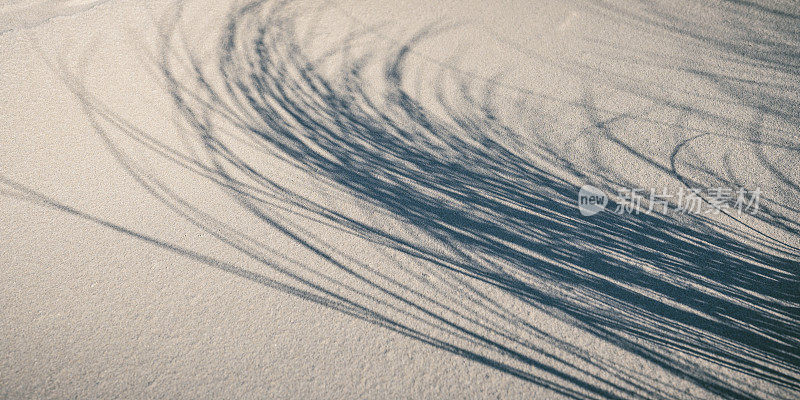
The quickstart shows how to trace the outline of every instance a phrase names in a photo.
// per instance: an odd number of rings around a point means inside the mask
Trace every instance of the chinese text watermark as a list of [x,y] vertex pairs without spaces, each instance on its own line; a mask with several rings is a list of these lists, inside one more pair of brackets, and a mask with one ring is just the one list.
[[[754,214],[758,212],[761,189],[748,190],[743,188],[736,189],[721,187],[714,187],[702,189],[681,187],[672,193],[665,188],[657,189],[624,188],[619,190],[615,206],[608,210],[614,213],[621,214],[681,213],[692,215],[731,213],[735,213],[739,215],[743,213]],[[581,215],[586,216],[594,215],[605,209],[609,202],[608,196],[600,189],[591,185],[585,185],[580,188],[578,196],[578,207]]]

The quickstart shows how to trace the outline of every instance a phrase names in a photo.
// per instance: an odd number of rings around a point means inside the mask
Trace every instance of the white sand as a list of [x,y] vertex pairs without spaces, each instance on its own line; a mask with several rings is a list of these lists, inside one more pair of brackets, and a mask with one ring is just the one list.
[[[775,362],[783,384],[681,349],[669,350],[631,333],[629,346],[616,343],[548,304],[531,305],[496,287],[450,272],[435,263],[314,220],[314,214],[280,196],[248,210],[248,203],[134,139],[145,133],[187,155],[203,151],[199,137],[176,108],[156,64],[165,31],[176,14],[174,2],[138,0],[14,2],[0,2],[0,270],[0,398],[487,398],[632,397],[697,398],[727,397],[702,383],[712,381],[747,398],[792,398],[798,396],[799,366]],[[372,49],[383,58],[426,26],[451,26],[413,48],[403,71],[403,87],[434,115],[448,117],[436,98],[435,83],[444,82],[451,97],[455,78],[497,82],[498,117],[523,134],[521,147],[543,143],[585,174],[581,176],[527,152],[540,167],[573,184],[591,183],[603,187],[681,188],[682,183],[659,166],[675,168],[681,176],[714,186],[707,170],[737,179],[743,187],[761,187],[789,227],[744,216],[739,222],[723,216],[713,217],[732,229],[708,228],[756,249],[785,248],[746,228],[741,221],[790,246],[800,246],[796,233],[800,155],[797,150],[800,94],[796,56],[779,60],[796,66],[783,69],[744,62],[745,57],[713,47],[715,39],[744,40],[745,33],[719,18],[721,7],[625,6],[630,13],[687,12],[688,27],[719,27],[712,41],[628,21],[620,10],[605,12],[610,2],[545,2],[415,1],[345,0],[328,3],[296,1],[298,30],[317,33],[302,51],[320,57],[349,33],[374,27],[353,43],[353,55]],[[247,146],[258,141],[219,115],[210,115],[235,155],[298,196],[447,257],[472,248],[448,248],[428,232],[316,175]],[[214,64],[227,13],[242,3],[188,1],[174,30],[186,45],[173,47],[175,80],[201,93],[187,70],[186,47],[199,58],[213,87],[224,82]],[[287,283],[328,300],[338,294],[444,345],[434,346],[287,291],[278,287]],[[529,358],[525,361],[456,330],[403,301],[407,299]],[[784,27],[756,11],[741,15],[756,36]],[[487,296],[477,308],[455,278],[464,279]],[[791,47],[791,27],[760,55]],[[375,67],[366,69],[368,92],[386,84]],[[350,266],[380,285],[371,288],[336,265]],[[490,332],[454,314],[472,315],[509,336]],[[633,342],[670,360],[662,363],[633,350]],[[669,303],[658,290],[627,283],[647,296]],[[329,292],[312,289],[278,271],[289,271]],[[284,224],[296,237],[256,216],[258,211]],[[509,312],[502,319],[488,312],[490,300]],[[536,289],[568,284],[530,278]],[[619,264],[656,269],[660,266],[634,259]],[[333,77],[340,58],[322,64]],[[785,321],[796,333],[797,311]],[[765,146],[752,146],[756,130]],[[692,138],[692,145],[674,151],[681,142]],[[792,4],[774,6],[797,14]],[[599,316],[610,306],[597,302]],[[313,246],[334,255],[322,258]],[[247,238],[233,244],[220,238]],[[529,106],[515,109],[518,98]],[[725,336],[719,343],[738,345]],[[711,307],[692,312],[713,314]]]

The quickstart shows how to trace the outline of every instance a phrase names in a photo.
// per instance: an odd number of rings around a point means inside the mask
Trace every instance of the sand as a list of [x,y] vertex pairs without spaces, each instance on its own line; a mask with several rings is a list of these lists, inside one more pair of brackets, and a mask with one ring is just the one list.
[[[340,0],[283,2],[106,0],[102,1],[0,1],[0,353],[0,398],[796,398],[800,392],[798,268],[800,72],[796,5],[758,2],[623,3],[610,1],[526,2]],[[763,190],[759,213],[686,215],[580,215],[577,190],[586,183],[599,187],[618,205],[620,189],[746,188]]]

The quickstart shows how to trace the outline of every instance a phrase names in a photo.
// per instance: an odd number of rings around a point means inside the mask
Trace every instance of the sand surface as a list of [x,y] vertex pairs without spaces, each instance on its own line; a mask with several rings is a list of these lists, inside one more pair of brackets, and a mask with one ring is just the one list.
[[[316,1],[0,0],[0,398],[683,398],[792,399],[800,396],[800,201],[800,7],[792,2],[731,2],[502,1]],[[621,189],[708,189],[761,190],[759,212],[613,214]],[[610,195],[609,208],[590,218],[580,215],[576,196],[587,183]]]

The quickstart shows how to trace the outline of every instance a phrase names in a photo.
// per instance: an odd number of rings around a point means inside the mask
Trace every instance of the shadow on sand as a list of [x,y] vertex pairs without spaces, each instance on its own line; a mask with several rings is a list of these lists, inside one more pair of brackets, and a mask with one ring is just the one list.
[[[496,102],[496,86],[444,70],[426,83],[435,95],[436,111],[406,90],[409,51],[435,32],[422,32],[394,49],[363,48],[366,32],[354,32],[328,53],[313,58],[303,50],[312,36],[298,31],[296,11],[289,4],[255,2],[232,12],[211,70],[182,45],[172,26],[166,27],[158,67],[198,152],[183,151],[128,123],[101,104],[76,81],[70,83],[111,150],[137,181],[182,217],[265,266],[265,271],[252,271],[96,218],[3,178],[16,197],[44,203],[259,283],[347,313],[574,398],[676,398],[712,395],[736,399],[789,398],[800,390],[798,266],[795,248],[770,242],[748,244],[735,238],[732,229],[703,218],[675,213],[623,214],[604,212],[590,218],[581,217],[576,208],[577,181],[586,176],[557,151],[527,141],[505,118],[508,102]],[[137,166],[114,140],[111,129],[135,139],[143,150],[180,166],[229,192],[231,201],[266,226],[292,239],[300,252],[319,262],[290,261],[271,252],[269,242],[209,214],[155,175]],[[538,324],[534,315],[561,320],[576,330],[646,362],[707,392],[698,395],[608,355],[582,347]],[[377,219],[299,192],[270,173],[277,163],[308,174],[325,193],[334,193]],[[346,237],[370,242],[397,258],[379,265],[362,260],[314,230],[315,225],[335,230]],[[511,111],[530,116],[537,109],[530,107]],[[767,392],[778,386],[784,394]]]

